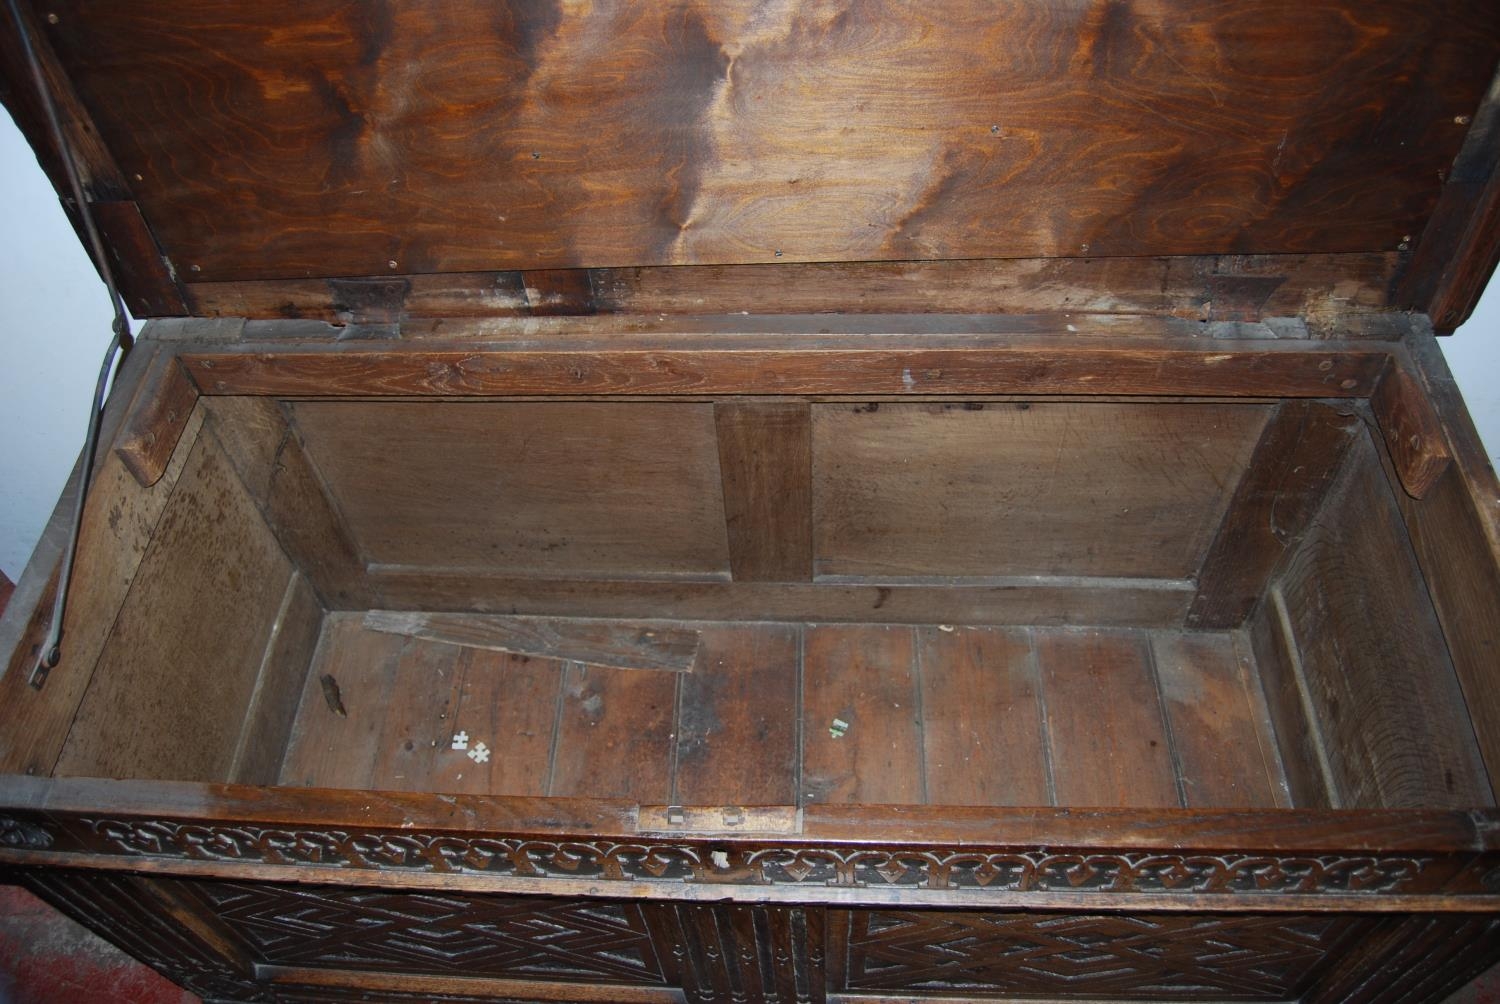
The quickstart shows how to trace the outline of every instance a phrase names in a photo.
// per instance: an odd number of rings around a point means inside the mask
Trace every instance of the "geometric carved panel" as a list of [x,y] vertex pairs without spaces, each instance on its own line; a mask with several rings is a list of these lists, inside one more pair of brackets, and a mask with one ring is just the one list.
[[1103,915],[905,911],[899,913],[861,910],[849,913],[847,989],[890,989],[1026,995],[1169,999],[1286,1000],[1297,996],[1318,965],[1371,923],[1365,919],[1324,915],[1201,915],[1171,914]]
[[345,968],[410,973],[659,985],[666,983],[637,904],[363,889],[186,881],[180,885],[207,905],[213,916],[247,943],[258,962],[284,966]]

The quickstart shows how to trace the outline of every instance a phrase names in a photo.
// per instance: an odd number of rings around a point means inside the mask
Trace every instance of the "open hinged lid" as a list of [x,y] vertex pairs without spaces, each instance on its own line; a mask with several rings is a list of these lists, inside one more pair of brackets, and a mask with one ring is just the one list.
[[[1500,8],[1490,0],[1059,0],[772,4],[742,0],[612,3],[160,0],[152,5],[38,0],[23,4],[135,313],[350,319],[365,311],[453,316],[539,313],[780,311],[1131,312],[1214,318],[1416,307],[1449,329],[1465,317],[1496,260],[1496,94],[1488,91],[1500,56]],[[62,178],[11,28],[4,44],[7,101],[56,179]],[[327,282],[350,277],[385,277],[380,286]]]

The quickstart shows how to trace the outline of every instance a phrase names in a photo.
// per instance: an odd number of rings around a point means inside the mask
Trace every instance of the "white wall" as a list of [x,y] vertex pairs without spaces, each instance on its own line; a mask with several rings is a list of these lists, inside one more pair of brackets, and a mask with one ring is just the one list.
[[92,388],[109,338],[112,315],[107,294],[33,154],[6,113],[0,112],[0,567],[13,581],[18,577],[53,508],[85,437]]
[[[8,117],[0,113],[0,568],[13,580],[18,577],[52,509],[84,438],[89,398],[108,337],[111,313],[105,291],[31,152]],[[1443,345],[1492,457],[1500,464],[1500,289],[1493,283],[1472,320]]]

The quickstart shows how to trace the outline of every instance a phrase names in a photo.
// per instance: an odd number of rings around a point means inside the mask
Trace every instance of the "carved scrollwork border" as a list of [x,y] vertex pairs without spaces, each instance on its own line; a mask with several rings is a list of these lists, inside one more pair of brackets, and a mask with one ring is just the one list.
[[261,825],[81,815],[65,821],[0,815],[0,847],[146,858],[396,872],[668,884],[1002,891],[1012,893],[1086,892],[1167,895],[1301,894],[1386,895],[1457,893],[1494,894],[1481,882],[1451,884],[1464,865],[1444,856],[1324,853],[1313,855],[927,847],[824,847],[771,842],[721,844],[671,840],[546,839],[512,836]]

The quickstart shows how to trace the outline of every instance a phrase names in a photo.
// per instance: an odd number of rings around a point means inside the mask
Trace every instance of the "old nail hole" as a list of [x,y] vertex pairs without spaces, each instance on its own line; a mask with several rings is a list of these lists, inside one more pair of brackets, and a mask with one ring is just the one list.
[[1332,360],[1326,360],[1326,359],[1320,362],[1318,367],[1320,371],[1328,371],[1332,369],[1334,364],[1333,364]]
[[779,258],[783,256],[783,252],[781,249],[777,249],[773,252],[775,257]]
[[539,151],[532,151],[531,154],[532,159],[540,159],[540,155]]

